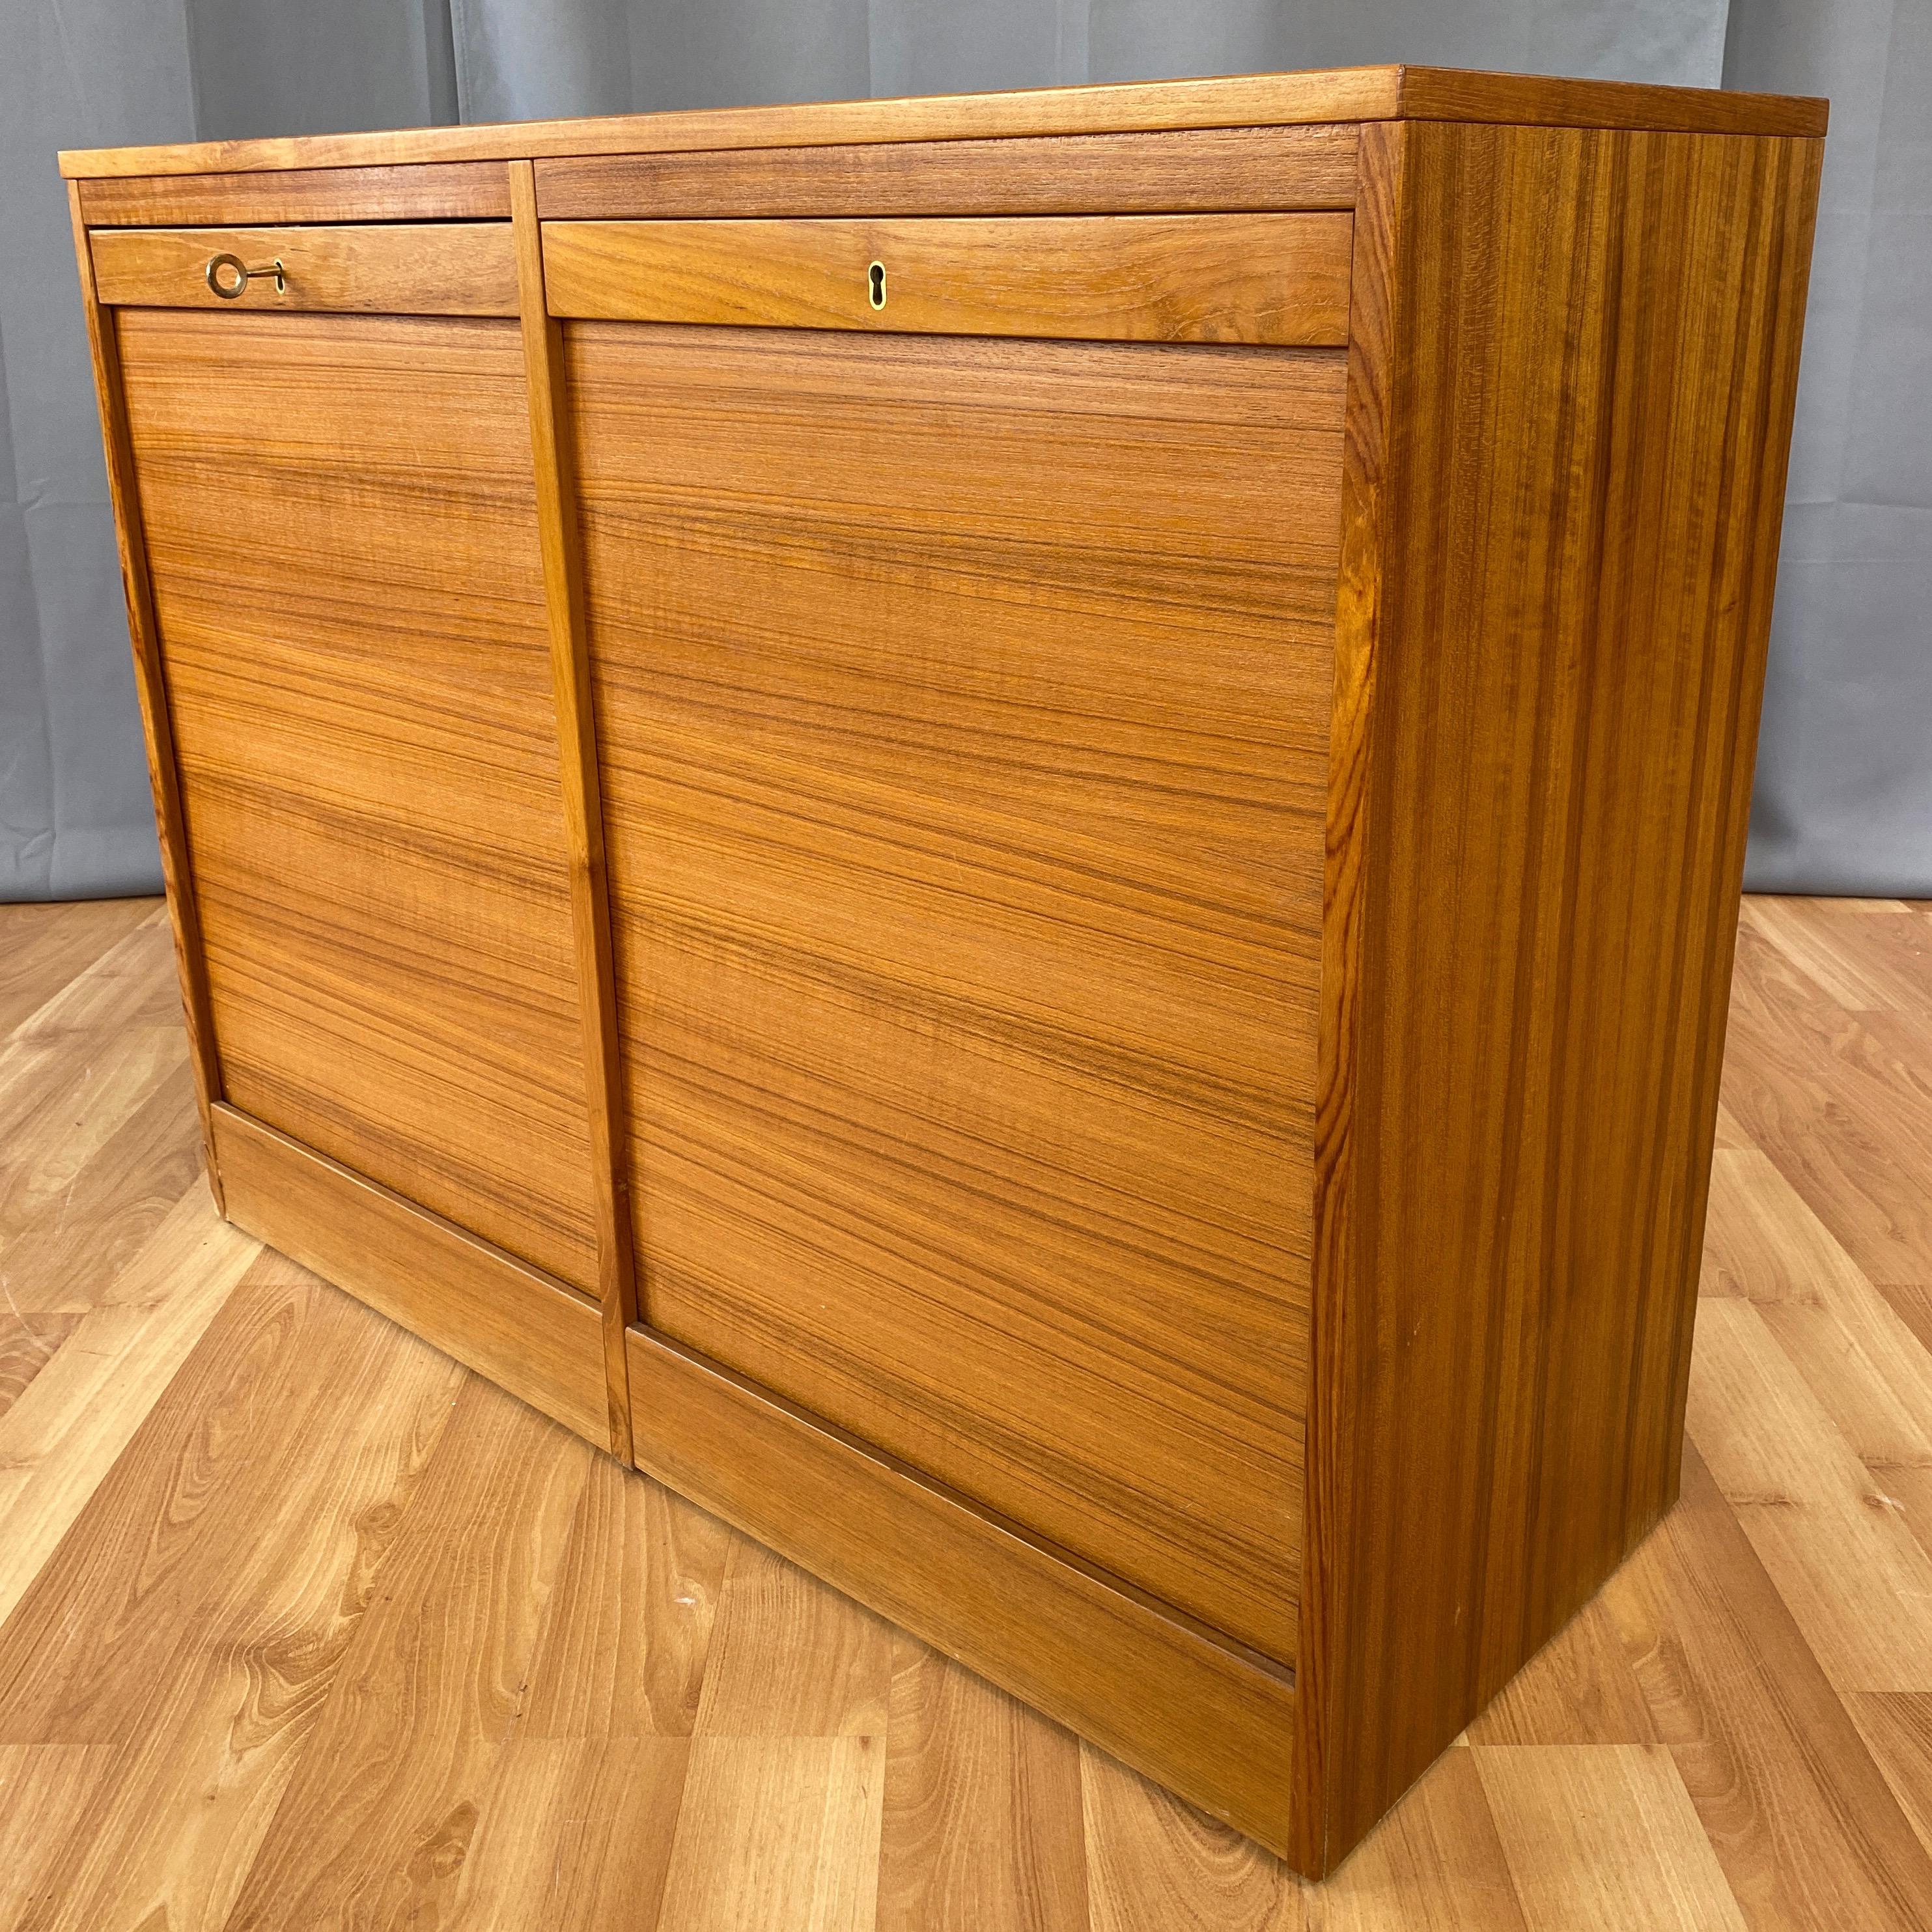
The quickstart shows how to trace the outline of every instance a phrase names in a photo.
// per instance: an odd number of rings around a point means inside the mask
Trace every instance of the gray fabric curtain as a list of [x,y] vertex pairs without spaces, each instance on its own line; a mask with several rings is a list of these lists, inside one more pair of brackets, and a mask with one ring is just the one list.
[[0,900],[155,890],[159,874],[56,149],[66,147],[1350,64],[1390,60],[1831,94],[1833,110],[1753,834],[1750,882],[1794,890],[1932,893],[1932,437],[1931,0],[1497,0],[1454,10],[1402,0],[984,0],[969,8],[934,0],[0,0]]
[[1932,896],[1932,0],[1734,0],[1725,58],[1724,84],[1745,89],[1828,94],[1832,100],[1754,806],[1747,883],[1758,890]]

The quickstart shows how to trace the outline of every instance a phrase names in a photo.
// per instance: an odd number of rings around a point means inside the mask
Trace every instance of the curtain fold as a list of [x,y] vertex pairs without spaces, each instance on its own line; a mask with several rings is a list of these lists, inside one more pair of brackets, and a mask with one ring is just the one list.
[[104,474],[76,297],[57,148],[1000,88],[1397,61],[1832,94],[1833,109],[1754,819],[1749,882],[1768,889],[1932,894],[1932,0],[1491,0],[1480,8],[1432,8],[1417,0],[0,0],[0,900],[158,890],[160,881]]

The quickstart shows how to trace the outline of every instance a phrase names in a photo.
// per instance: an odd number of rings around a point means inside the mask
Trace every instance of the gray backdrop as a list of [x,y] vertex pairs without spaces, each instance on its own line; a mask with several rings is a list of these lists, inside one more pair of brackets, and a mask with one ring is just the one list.
[[1750,883],[1768,889],[1932,895],[1932,0],[1478,0],[1452,8],[1403,0],[0,0],[0,900],[156,890],[160,880],[63,190],[52,158],[58,148],[1400,61],[1829,94],[1833,103],[1750,851]]

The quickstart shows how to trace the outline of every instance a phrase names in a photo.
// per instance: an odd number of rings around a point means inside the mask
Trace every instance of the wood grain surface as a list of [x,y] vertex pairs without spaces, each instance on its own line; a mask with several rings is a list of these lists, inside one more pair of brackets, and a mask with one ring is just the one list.
[[[154,1213],[131,1201],[147,1226],[124,1241],[110,1228],[88,1244],[95,1268],[74,1270],[59,1283],[34,1270],[10,1295],[4,1326],[14,1346],[20,1389],[0,1420],[0,1501],[6,1532],[0,1541],[0,1624],[14,1612],[40,1568],[68,1532],[88,1496],[124,1449],[256,1253],[256,1243],[222,1222],[205,1186],[191,1178],[184,1191]],[[15,1035],[1,1069],[16,1118],[8,1123],[9,1178],[49,1180],[65,1156],[103,1174],[113,1166],[105,1145],[92,1160],[65,1133],[79,1109],[127,1114],[140,1086],[126,1078],[104,1084],[85,1055],[98,1042],[123,1067],[139,1064],[156,1033],[178,1035],[176,1016],[148,1001],[166,982],[166,950],[154,946],[138,970],[140,948],[114,949],[80,998],[52,1001]],[[67,1208],[67,1190],[57,1187],[36,1216],[28,1187],[9,1204],[40,1232]],[[44,1108],[19,1106],[48,1072],[53,1075]],[[9,1239],[7,1263],[34,1265],[33,1248]],[[174,1092],[176,1136],[191,1118],[183,1092]],[[13,1310],[50,1301],[64,1322]]]
[[[70,915],[117,910],[123,916],[32,922],[52,947],[22,939],[8,976],[17,1005],[8,1019],[8,1089],[0,1109],[0,1137],[9,1156],[0,1168],[0,1250],[10,1314],[21,1318],[70,1315],[94,1305],[93,1274],[130,1261],[196,1175],[200,1162],[192,1144],[184,1155],[173,1129],[184,1096],[193,1093],[178,998],[169,998],[156,980],[170,958],[170,920],[152,902],[100,902],[64,908]],[[56,989],[73,976],[73,992],[53,1004],[44,989],[50,977]]]
[[[1307,1916],[1280,1873],[1098,1760],[1096,1740],[1270,1846],[1329,1871],[1460,1733],[1367,1885],[1427,1874],[1436,1916],[1473,1883],[1525,1932],[1566,1914],[1733,1928],[1817,1892],[1763,1850],[1776,1809],[1752,1779],[1694,1756],[1713,1650],[1658,1691],[1654,1603],[1606,1594],[1564,1635],[1564,1662],[1485,1705],[1629,1555],[1677,1493],[1687,1409],[1723,1568],[1790,1679],[1750,1741],[1782,1763],[1788,1711],[1819,1724],[1869,1804],[1832,1883],[1870,1916],[1920,1814],[1932,1436],[1915,1322],[1932,1333],[1931,1220],[1881,1161],[1792,1149],[1814,1096],[1774,1072],[1724,1117],[1733,1187],[1813,1300],[1718,1296],[1691,1383],[1692,1313],[1820,152],[1818,104],[1410,70],[536,130],[501,170],[514,220],[88,230],[71,184],[194,1050],[149,1029],[91,1064],[52,1166],[0,1216],[39,1282],[0,1336],[1,1615],[72,1532],[80,1500],[251,1264],[246,1238],[202,1231],[160,1130],[192,1068],[235,1220],[1077,1726],[1073,1756],[1024,1754],[1051,1793],[1044,1840],[989,1840],[988,1912],[1031,1896],[1012,1875],[1035,1852],[1091,1924],[1186,1922],[1149,1843],[1220,1868],[1238,1921]],[[884,1849],[896,1703],[932,1715],[943,1684],[896,1696],[877,1619],[736,1542],[717,1634],[671,1618],[666,1726],[554,1734],[521,1720],[591,1472],[580,1444],[429,1487],[460,1552],[437,1576],[426,1531],[367,1622],[375,1646],[284,1784],[263,1760],[200,1828],[220,1845],[182,1891],[156,1834],[119,1888],[36,1850],[21,1894],[103,1913],[492,1922],[554,1895],[692,1925],[874,1924],[938,1895]],[[1286,158],[1270,190],[1356,160],[1346,206],[1091,213],[540,219],[539,159],[560,195],[998,197],[1040,99],[1059,108],[1047,200],[1154,192],[1148,148],[1213,134],[1192,193],[1234,194],[1271,142]],[[1868,1136],[1912,1142],[1923,1110],[1900,1058],[1932,1048],[1912,946],[1850,946],[1802,908],[1754,916],[1772,962],[1745,1010],[1763,1039],[1842,1043]],[[73,1240],[40,1216],[62,1169],[134,1204],[106,1250],[158,1300],[90,1328]],[[800,1604],[802,1642],[835,1660],[808,1688],[753,1634]],[[233,305],[200,280],[208,251],[286,265]],[[100,1764],[62,1758],[30,1813],[76,1814]],[[517,1413],[482,1394],[456,1434],[493,1456]],[[901,1762],[904,1816],[946,1811],[932,1760]],[[118,1418],[64,1474],[62,1448],[96,1390]],[[390,1750],[400,1702],[447,1747],[430,1761]],[[538,1886],[530,1861],[573,1817],[590,1835]],[[379,148],[277,149],[308,177]],[[234,178],[271,179],[272,145],[219,150]],[[1061,1840],[1076,1780],[1087,1841],[1082,1886]],[[23,1061],[22,1120],[55,1076],[44,1047]],[[712,1848],[776,1820],[755,1862]],[[1633,1828],[1656,1871],[1611,1871]]]
[[[90,236],[100,301],[112,304],[280,312],[336,310],[379,314],[506,316],[517,314],[517,275],[508,224],[463,222],[302,226],[101,230]],[[236,255],[250,271],[280,262],[284,271],[279,286],[273,273],[250,274],[237,296],[221,296],[209,286],[206,271],[214,255]]]
[[[224,1924],[233,1932],[267,1932],[292,1924],[433,1923],[454,1918],[463,1882],[473,1876],[464,1853],[520,1712],[522,1693],[593,1458],[586,1445],[558,1429],[531,1432],[526,1411],[501,1390],[471,1377],[446,1410],[440,1436],[382,1564],[380,1586],[356,1624],[334,1688],[254,1853]],[[432,1754],[397,1749],[399,1730],[435,1735],[440,1748]]]
[[[1780,1154],[1738,1128],[1713,1184],[1703,1294],[1761,1319],[1751,1362],[1795,1369],[1862,1471],[1813,1428],[1784,1442],[1697,1342],[1694,1439],[1726,1466],[1721,1486],[1692,1447],[1680,1505],[1324,1886],[1305,1886],[1264,1852],[696,1510],[477,1384],[444,1356],[220,1222],[193,1168],[197,1126],[185,1083],[98,1082],[100,1064],[132,1066],[158,1029],[182,1050],[163,908],[152,900],[107,906],[0,906],[0,975],[22,1011],[0,1040],[8,1292],[49,1316],[1,1314],[0,1513],[0,1922],[31,1932],[225,1922],[266,1876],[317,1925],[389,1916],[462,1926],[662,1924],[671,1874],[678,1912],[718,1924],[752,1897],[766,1916],[919,1932],[1168,1932],[1181,1926],[1371,1932],[1425,1924],[1496,1932],[1588,1932],[1619,1922],[1914,1932],[1932,1919],[1927,1718],[1932,1690],[1853,1691],[1831,1629],[1904,1630],[1896,1563],[1820,1513],[1826,1487],[1904,1499],[1916,1473],[1904,1432],[1932,1432],[1932,1356],[1907,1321],[1922,1287],[1871,1281],[1846,1244],[1867,1240],[1862,1196],[1820,1176],[1932,1187],[1932,1166],[1911,1132],[1872,1144],[1862,1113],[1879,1034],[1932,1010],[1932,910],[1890,902],[1750,901],[1725,1074],[1731,1100],[1812,1095],[1806,1144]],[[175,1200],[122,1165],[117,1135],[160,1102]],[[102,1206],[76,1229],[98,1265],[44,1268],[70,1189]],[[1899,1515],[1927,1548],[1932,1520],[1868,1501],[1865,1515]],[[1792,1523],[1780,1546],[1761,1539],[1785,1491]],[[1932,1042],[1900,1072],[1932,1078]]]
[[1281,1848],[1286,1842],[1294,1694],[1292,1674],[1236,1650],[1114,1580],[1071,1563],[928,1480],[666,1341],[638,1329],[630,1336],[638,1466],[974,1669],[1128,1760],[1147,1767],[1247,1834]]
[[[1690,1448],[1678,1506],[1376,1830],[1318,1887],[1036,1713],[469,1376],[420,1341],[221,1223],[200,1178],[165,911],[157,901],[0,907],[0,978],[14,1015],[0,1035],[0,1269],[26,1317],[0,1311],[0,1922],[30,1932],[224,1924],[242,1900],[268,1922],[640,1929],[686,1923],[838,1923],[893,1932],[1381,1932],[1420,1925],[1500,1932],[1592,1932],[1618,1923],[1918,1932],[1932,1919],[1931,1690],[1857,1691],[1828,1635],[1862,1619],[1910,1642],[1884,1668],[1898,1682],[1920,1657],[1892,1554],[1841,1540],[1821,1498],[1852,1488],[1932,1548],[1932,1518],[1913,1514],[1906,1431],[1932,1432],[1932,1324],[1914,1331],[1932,1274],[1869,1275],[1872,1200],[1932,1183],[1911,1096],[1932,1084],[1932,1045],[1881,1052],[1880,1036],[1932,1011],[1932,908],[1890,902],[1748,901],[1725,1076],[1732,1106],[1776,1127],[1762,1142],[1737,1124],[1714,1180],[1704,1293],[1761,1319],[1754,1364],[1788,1363],[1857,1454],[1856,1476],[1814,1426],[1787,1444],[1696,1349],[1693,1434],[1726,1467],[1722,1487]],[[128,1166],[124,1132],[158,1118],[154,1164]],[[1882,1140],[1868,1124],[1881,1070],[1900,1082]],[[164,1032],[172,1076],[135,1077]],[[1790,1532],[1760,1540],[1788,1490]]]
[[1822,98],[1754,94],[1725,88],[1703,90],[1560,76],[1538,76],[1429,67],[1402,68],[1396,118],[1436,122],[1817,138],[1826,133],[1828,103]]
[[[180,1445],[180,1455],[127,1456],[97,1491],[97,1536],[68,1543],[42,1570],[0,1640],[0,1750],[78,1747],[92,1753],[82,1815],[48,1848],[37,1895],[7,1916],[10,1925],[221,1925],[310,1738],[466,1376],[459,1365],[390,1327],[280,1256],[260,1253],[205,1329],[206,1342],[149,1400],[146,1435]],[[81,1592],[116,1636],[105,1652],[62,1643],[58,1632]],[[96,1551],[139,1541],[149,1559],[100,1574]],[[249,1256],[256,1245],[227,1229]]]
[[93,178],[80,183],[80,206],[88,226],[164,227],[216,224],[268,224],[507,219],[510,212],[506,174],[502,166],[480,162],[430,163],[406,166],[294,169],[266,174],[209,174]]
[[48,998],[47,986],[78,976],[106,950],[135,928],[155,919],[152,902],[130,898],[53,902],[44,916],[26,916],[26,902],[16,902],[0,912],[0,922],[6,922],[5,945],[0,949],[0,1039],[12,1034]]
[[1822,100],[1629,83],[1385,66],[934,97],[686,111],[645,116],[62,152],[60,166],[70,178],[151,175],[837,144],[1396,120],[1410,116],[1439,119],[1820,136],[1826,131],[1826,104]]
[[584,591],[574,469],[566,417],[562,328],[546,310],[541,238],[532,170],[527,161],[510,164],[520,317],[536,495],[556,706],[565,830],[569,857],[572,931],[582,1035],[611,1452],[625,1463],[632,1460],[625,1331],[637,1318],[638,1304],[602,801]]
[[950,341],[573,324],[566,336],[582,503],[645,1316],[653,1325],[1285,1663],[1292,1658],[1321,859],[1342,360],[1324,352]]
[[1301,1860],[1317,1871],[1342,1853],[1598,1585],[1676,1496],[1683,1394],[1819,158],[1816,143],[1416,124],[1364,131],[1350,392],[1318,1180],[1310,1526],[1302,1654]]
[[970,1671],[902,1634],[895,1637],[886,1732],[887,1748],[881,1822],[878,1925],[897,1931],[963,1932],[980,1926],[1084,1926],[1088,1886],[1084,1827],[1082,1750],[1077,1739],[1054,1725],[1030,1722],[1024,1707]]
[[478,321],[241,315],[140,310],[120,313],[128,410],[179,765],[192,805],[188,832],[226,1095],[240,1108],[579,1287],[595,1291],[597,1261],[566,839],[520,346],[514,325]]
[[590,1298],[378,1184],[225,1105],[216,1109],[217,1152],[229,1179],[228,1214],[238,1226],[303,1263],[602,1448],[608,1445],[608,1396],[598,1310]]
[[1338,346],[1346,340],[1350,218],[1334,214],[878,220],[547,222],[543,227],[547,297],[554,314],[591,319],[1108,340]]
[[214,1200],[222,1198],[212,1154],[212,1108],[224,1092],[211,1006],[206,952],[189,851],[175,734],[136,472],[116,317],[100,298],[76,188],[69,187],[69,205],[91,367],[100,418],[146,759],[204,1149]]
[[[1347,208],[1353,205],[1358,130],[1347,124],[1292,128],[1244,128],[1000,140],[864,143],[552,158],[535,164],[538,208],[544,219],[746,218],[1125,213]],[[84,209],[90,193],[111,185],[88,183],[82,190]]]

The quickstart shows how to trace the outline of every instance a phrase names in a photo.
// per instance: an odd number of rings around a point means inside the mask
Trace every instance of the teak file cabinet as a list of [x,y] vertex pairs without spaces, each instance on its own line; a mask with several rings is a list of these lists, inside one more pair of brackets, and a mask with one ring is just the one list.
[[212,1183],[230,1218],[1318,1875],[1333,1864],[1640,1538],[1672,1499],[1824,114],[1820,102],[1400,69],[102,152],[64,156]]

